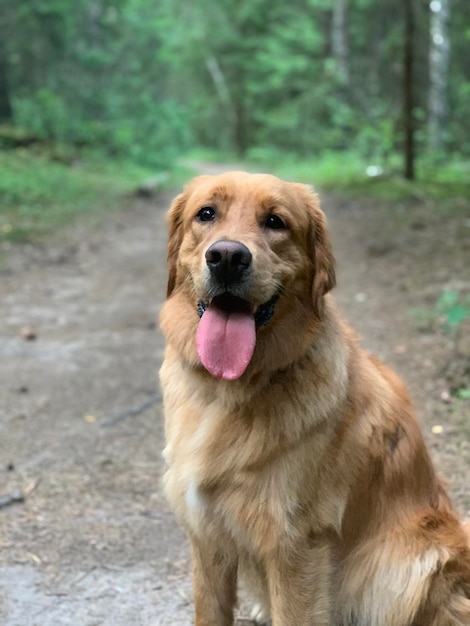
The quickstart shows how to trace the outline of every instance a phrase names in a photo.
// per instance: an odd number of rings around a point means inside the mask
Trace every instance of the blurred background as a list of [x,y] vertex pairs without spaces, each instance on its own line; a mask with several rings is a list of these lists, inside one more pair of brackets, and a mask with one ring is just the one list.
[[[389,179],[394,176],[456,185],[469,181],[470,168],[470,62],[470,3],[466,0],[292,0],[288,3],[278,0],[46,0],[0,1],[0,227],[3,237],[17,241],[28,237],[32,229],[85,210],[115,202],[115,194],[162,170],[171,170],[181,157],[239,158],[261,164],[284,175],[337,185],[360,185],[370,177]],[[47,192],[53,188],[52,205]]]

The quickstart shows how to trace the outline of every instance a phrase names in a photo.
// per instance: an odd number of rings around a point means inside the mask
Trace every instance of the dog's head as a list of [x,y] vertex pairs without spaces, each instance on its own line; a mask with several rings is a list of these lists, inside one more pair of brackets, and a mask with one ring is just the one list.
[[323,297],[335,284],[334,262],[326,229],[325,217],[319,207],[317,197],[308,186],[285,182],[271,175],[233,172],[216,176],[202,176],[194,179],[174,201],[169,213],[169,232],[168,264],[169,268],[168,297],[177,292],[185,292],[201,319],[196,336],[198,354],[204,366],[216,377],[231,379],[240,377],[250,362],[255,346],[257,333],[272,324],[295,299],[314,316],[321,317]]

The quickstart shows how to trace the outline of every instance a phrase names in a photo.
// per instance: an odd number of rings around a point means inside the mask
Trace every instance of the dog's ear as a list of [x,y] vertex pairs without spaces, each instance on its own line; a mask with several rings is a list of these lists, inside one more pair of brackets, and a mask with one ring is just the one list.
[[187,193],[183,192],[175,198],[170,208],[167,219],[168,221],[169,236],[167,262],[168,266],[167,298],[171,295],[176,286],[177,272],[177,262],[179,250],[181,246],[183,237],[183,212],[187,197]]
[[326,217],[320,208],[317,194],[307,185],[299,185],[302,189],[302,193],[308,209],[310,218],[309,247],[309,254],[314,266],[314,272],[312,284],[312,297],[315,310],[321,315],[322,308],[323,296],[336,286],[335,262],[328,233]]
[[314,263],[314,276],[312,288],[312,296],[315,308],[320,312],[321,308],[322,297],[336,286],[335,262],[327,229],[326,219],[324,214],[319,208],[317,202],[314,213],[314,222],[312,226],[311,247],[311,252]]

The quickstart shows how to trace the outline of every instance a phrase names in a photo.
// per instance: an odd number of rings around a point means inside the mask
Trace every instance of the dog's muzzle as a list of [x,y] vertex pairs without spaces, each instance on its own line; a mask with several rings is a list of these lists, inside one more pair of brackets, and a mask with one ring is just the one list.
[[[252,267],[252,255],[248,247],[239,241],[231,240],[218,240],[209,247],[204,255],[210,274],[209,292],[212,297],[208,300],[199,300],[197,308],[200,319],[205,311],[213,304],[220,309],[228,313],[253,311],[253,306],[243,297],[247,290],[247,285]],[[281,293],[280,290],[268,301],[258,307],[254,313],[255,324],[257,328],[268,324],[274,313],[275,307]]]

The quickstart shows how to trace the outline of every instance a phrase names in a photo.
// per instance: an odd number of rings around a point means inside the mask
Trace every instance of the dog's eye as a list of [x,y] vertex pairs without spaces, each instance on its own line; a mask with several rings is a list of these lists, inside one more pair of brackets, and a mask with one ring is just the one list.
[[274,229],[276,230],[283,229],[287,228],[284,222],[279,216],[272,214],[267,219],[265,223],[265,226],[270,229]]
[[201,222],[205,222],[212,221],[215,217],[216,213],[214,208],[207,206],[205,206],[200,209],[196,216],[196,219]]

